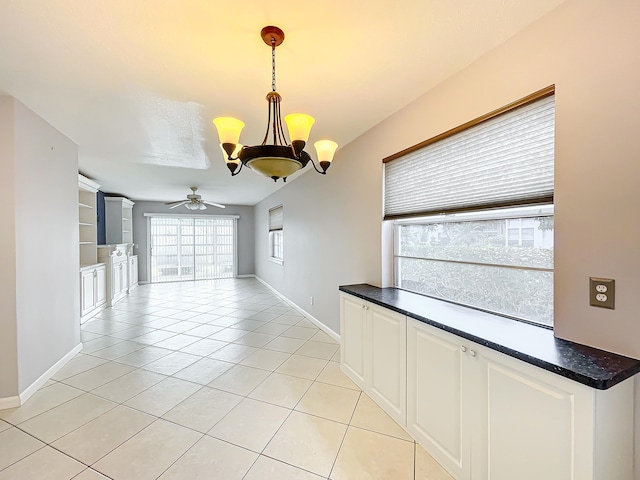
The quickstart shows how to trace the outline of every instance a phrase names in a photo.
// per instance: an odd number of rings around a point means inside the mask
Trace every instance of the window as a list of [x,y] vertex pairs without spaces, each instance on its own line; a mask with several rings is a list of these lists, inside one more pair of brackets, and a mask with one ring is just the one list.
[[269,210],[269,259],[277,263],[283,264],[284,257],[283,256],[283,207],[279,206]]
[[394,255],[396,287],[480,309],[545,325],[553,324],[553,205],[426,217],[395,221]]
[[549,88],[393,156],[385,159],[385,220],[394,220],[394,286],[452,302],[547,326],[553,324],[553,232],[554,90]]
[[144,214],[149,217],[150,263],[150,278],[152,283],[208,279],[231,278],[235,276],[235,257],[236,217],[222,216],[155,216],[151,214]]

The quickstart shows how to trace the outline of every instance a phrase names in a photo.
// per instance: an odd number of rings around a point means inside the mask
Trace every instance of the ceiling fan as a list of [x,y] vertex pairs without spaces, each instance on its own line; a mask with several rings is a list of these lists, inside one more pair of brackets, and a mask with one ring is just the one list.
[[187,200],[181,200],[173,202],[166,202],[165,205],[172,205],[168,208],[172,209],[184,205],[187,209],[192,210],[206,210],[208,205],[220,208],[225,208],[225,205],[220,204],[206,201],[201,199],[201,195],[196,194],[197,187],[190,187],[192,194],[187,195]]

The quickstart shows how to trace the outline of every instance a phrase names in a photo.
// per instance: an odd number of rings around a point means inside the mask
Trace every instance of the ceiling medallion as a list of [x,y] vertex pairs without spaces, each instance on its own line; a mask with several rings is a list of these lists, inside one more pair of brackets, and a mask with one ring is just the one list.
[[[216,127],[227,166],[233,176],[237,175],[244,165],[276,181],[281,178],[285,181],[288,176],[303,168],[310,162],[318,173],[325,174],[331,163],[338,145],[330,140],[321,140],[314,143],[320,168],[316,164],[308,153],[304,151],[314,119],[307,114],[289,114],[284,117],[292,143],[288,143],[283,129],[280,110],[281,96],[276,90],[275,50],[284,40],[284,33],[279,27],[267,26],[262,29],[261,34],[263,41],[272,48],[272,91],[266,95],[269,106],[267,129],[262,144],[254,146],[245,146],[239,143],[240,133],[245,124],[241,121],[230,117],[219,117],[213,120]],[[267,144],[270,134],[272,143]]]

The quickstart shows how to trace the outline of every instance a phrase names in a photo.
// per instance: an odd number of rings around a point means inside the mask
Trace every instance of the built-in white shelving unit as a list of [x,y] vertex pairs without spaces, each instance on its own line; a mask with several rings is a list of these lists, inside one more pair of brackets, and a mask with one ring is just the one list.
[[79,255],[81,267],[86,266],[97,264],[97,251],[96,204],[96,194],[100,187],[100,185],[78,173],[79,192],[78,197],[79,223]]
[[106,303],[106,266],[102,263],[98,263],[97,252],[97,220],[96,197],[100,185],[78,173],[79,196],[78,200],[79,222],[79,246],[80,274],[80,319],[82,324],[103,308]]
[[133,232],[132,211],[134,202],[124,197],[105,197],[106,233],[106,244],[128,244],[133,243]]

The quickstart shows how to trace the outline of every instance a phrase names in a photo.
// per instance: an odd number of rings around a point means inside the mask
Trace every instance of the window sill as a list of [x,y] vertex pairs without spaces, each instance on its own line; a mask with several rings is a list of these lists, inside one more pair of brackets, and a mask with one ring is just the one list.
[[340,291],[389,309],[507,355],[594,388],[605,390],[640,372],[640,361],[555,337],[553,331],[543,327],[525,323],[394,288],[380,288],[365,284],[339,286]]
[[269,259],[270,261],[279,265],[283,265],[284,263],[285,262],[281,259],[278,259],[274,257],[269,257]]

